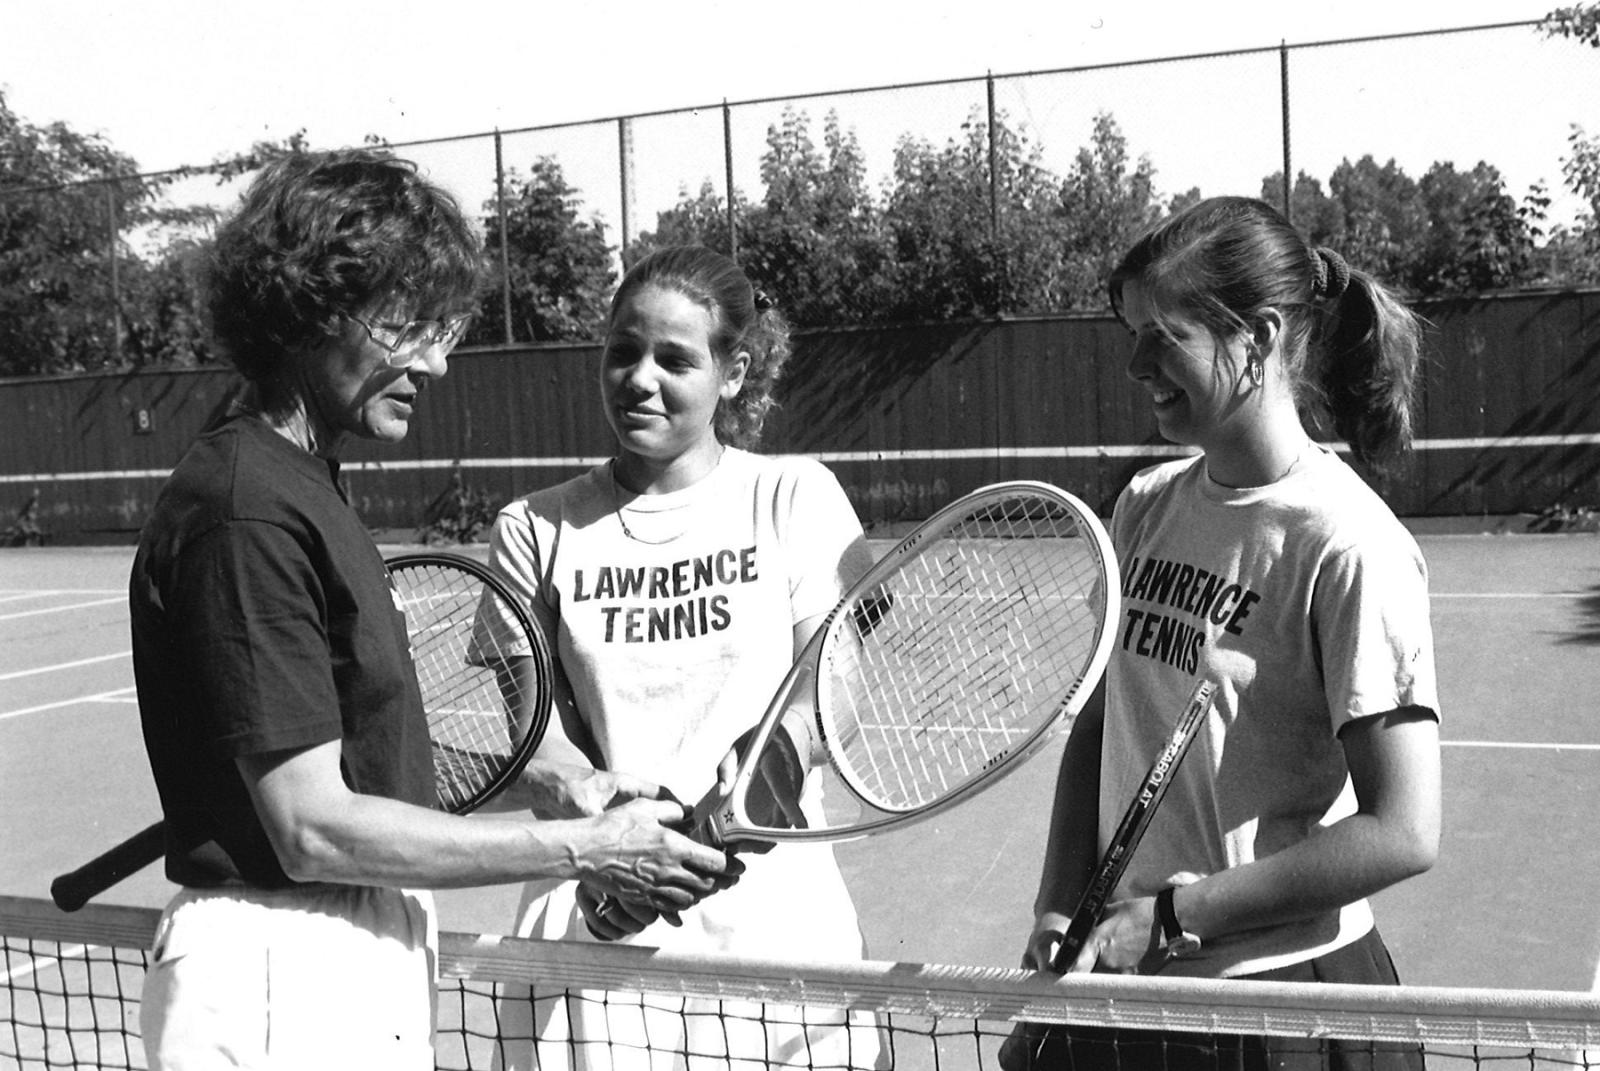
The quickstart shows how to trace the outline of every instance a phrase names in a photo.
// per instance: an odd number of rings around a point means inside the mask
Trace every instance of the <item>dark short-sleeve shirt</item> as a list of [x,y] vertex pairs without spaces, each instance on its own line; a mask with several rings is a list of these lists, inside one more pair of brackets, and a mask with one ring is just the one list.
[[379,551],[340,489],[336,466],[295,446],[252,417],[234,417],[199,436],[169,478],[142,532],[129,583],[133,655],[143,733],[167,824],[167,877],[180,884],[206,887],[239,880],[264,889],[291,886],[263,831],[235,759],[341,741],[343,779],[355,791],[430,806],[434,796],[426,722],[411,661],[405,622]]

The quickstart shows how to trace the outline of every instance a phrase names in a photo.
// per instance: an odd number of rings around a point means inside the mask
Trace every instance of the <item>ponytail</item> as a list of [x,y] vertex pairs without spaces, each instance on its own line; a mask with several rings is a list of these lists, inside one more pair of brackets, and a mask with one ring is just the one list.
[[774,393],[784,365],[792,353],[789,324],[781,312],[770,304],[759,310],[753,323],[731,352],[745,351],[750,357],[741,389],[733,399],[720,402],[713,423],[719,439],[726,444],[750,450],[758,444],[766,417],[776,405]]
[[1411,447],[1413,430],[1413,401],[1420,350],[1420,324],[1416,316],[1370,275],[1352,270],[1348,288],[1325,306],[1320,330],[1313,338],[1308,371],[1337,434],[1350,446],[1353,456],[1376,471],[1385,471]]

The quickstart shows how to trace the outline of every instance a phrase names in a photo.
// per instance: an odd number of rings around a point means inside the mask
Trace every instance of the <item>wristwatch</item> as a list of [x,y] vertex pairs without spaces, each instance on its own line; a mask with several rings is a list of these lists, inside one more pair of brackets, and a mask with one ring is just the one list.
[[1156,912],[1163,934],[1164,950],[1169,957],[1179,958],[1191,955],[1201,949],[1202,942],[1200,937],[1183,929],[1176,916],[1174,905],[1175,887],[1169,886],[1162,889],[1156,896]]

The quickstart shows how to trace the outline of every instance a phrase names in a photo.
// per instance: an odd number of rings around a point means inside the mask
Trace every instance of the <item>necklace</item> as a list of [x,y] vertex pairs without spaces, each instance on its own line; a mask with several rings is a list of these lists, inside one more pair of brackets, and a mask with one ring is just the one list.
[[1315,448],[1314,442],[1308,440],[1298,453],[1293,460],[1273,482],[1277,482],[1286,478],[1296,470],[1311,455]]
[[615,512],[621,528],[626,538],[643,545],[658,546],[669,544],[682,536],[685,532],[679,532],[664,539],[657,540],[645,539],[635,533],[629,526],[625,517],[625,510],[620,498],[620,486],[615,474],[616,461],[612,458],[608,463],[608,475]]
[[1212,475],[1208,461],[1206,471],[1207,479],[1218,486],[1233,490],[1245,490],[1252,486],[1266,487],[1278,483],[1291,475],[1315,452],[1316,444],[1308,439],[1305,444],[1285,468],[1262,483],[1250,485],[1236,485],[1222,482]]

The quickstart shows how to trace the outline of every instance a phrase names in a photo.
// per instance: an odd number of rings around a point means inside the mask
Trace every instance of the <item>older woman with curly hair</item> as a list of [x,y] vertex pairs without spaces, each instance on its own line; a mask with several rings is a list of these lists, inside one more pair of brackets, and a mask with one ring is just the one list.
[[237,405],[193,443],[167,482],[143,530],[130,581],[134,666],[145,740],[165,816],[167,876],[180,886],[160,921],[142,1001],[142,1029],[152,1069],[230,1066],[433,1068],[433,916],[427,888],[575,877],[665,910],[683,909],[717,886],[726,859],[666,827],[684,820],[684,808],[641,780],[612,779],[615,808],[581,820],[551,821],[527,815],[481,823],[436,811],[428,733],[404,627],[381,556],[338,483],[338,456],[348,440],[403,440],[424,390],[445,373],[448,354],[462,336],[481,276],[479,243],[452,200],[404,162],[370,150],[286,157],[263,170],[217,236],[211,291],[216,334],[248,383]]

